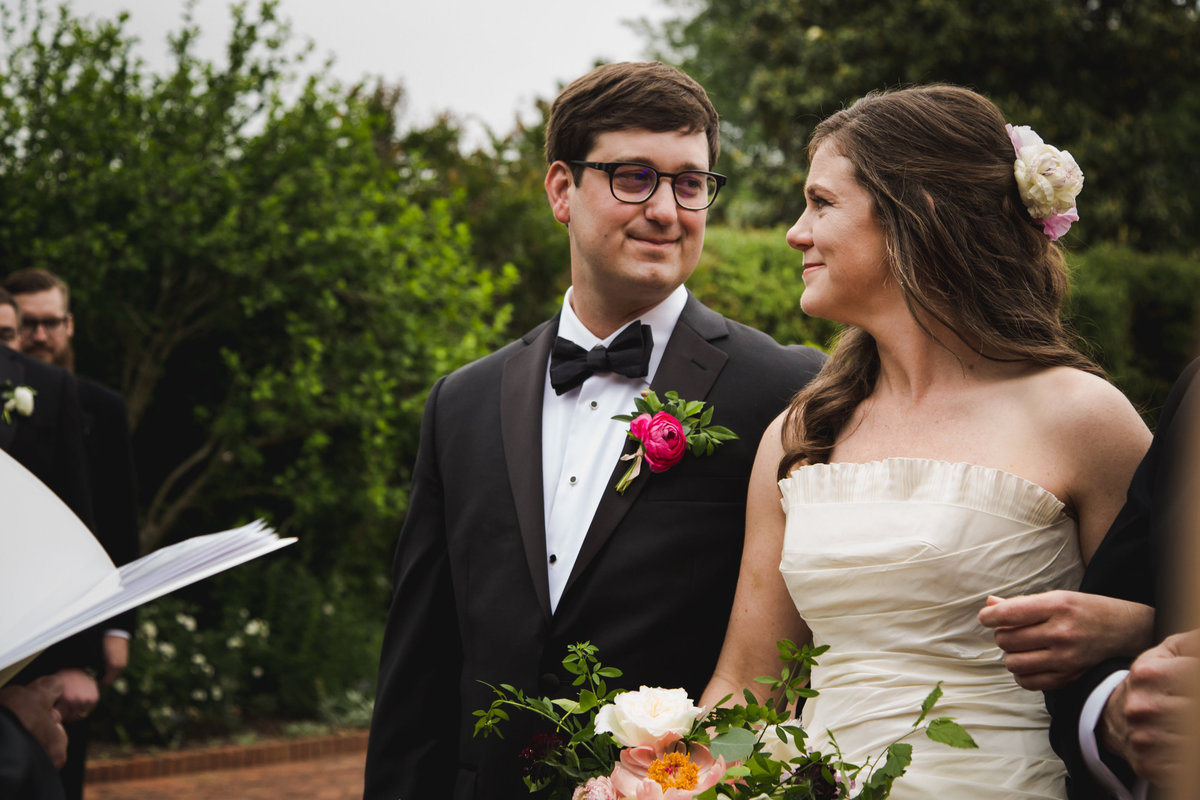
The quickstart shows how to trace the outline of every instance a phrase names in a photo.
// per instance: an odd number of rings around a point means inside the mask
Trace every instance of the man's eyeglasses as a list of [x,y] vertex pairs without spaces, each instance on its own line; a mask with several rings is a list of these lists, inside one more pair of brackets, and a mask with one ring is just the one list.
[[42,319],[26,318],[21,321],[21,333],[25,336],[31,336],[35,334],[39,326],[45,330],[47,334],[52,334],[58,331],[62,326],[66,324],[69,318],[67,316]]
[[708,208],[715,200],[720,189],[726,182],[726,177],[717,173],[695,170],[676,173],[662,172],[644,164],[621,162],[594,162],[572,160],[570,164],[594,169],[608,173],[612,195],[620,202],[638,204],[648,201],[654,194],[663,178],[670,178],[674,197],[678,205],[687,210],[702,210]]

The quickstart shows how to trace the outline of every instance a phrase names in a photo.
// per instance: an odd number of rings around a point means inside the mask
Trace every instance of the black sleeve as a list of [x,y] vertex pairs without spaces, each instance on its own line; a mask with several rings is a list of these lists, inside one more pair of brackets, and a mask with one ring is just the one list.
[[462,657],[447,545],[443,486],[436,445],[437,399],[442,382],[437,382],[427,399],[408,510],[395,553],[393,597],[383,640],[374,713],[371,725],[365,772],[365,800],[392,800],[443,795],[447,781],[457,773],[458,753],[457,737],[461,714],[457,704]]
[[0,797],[27,800],[63,800],[64,796],[61,781],[57,771],[43,749],[9,709],[0,706]]

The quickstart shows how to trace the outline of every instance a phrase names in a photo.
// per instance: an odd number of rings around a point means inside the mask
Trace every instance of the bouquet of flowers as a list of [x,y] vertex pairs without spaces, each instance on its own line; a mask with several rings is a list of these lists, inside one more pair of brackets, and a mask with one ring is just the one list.
[[[548,789],[551,800],[832,800],[851,797],[880,800],[889,796],[893,782],[904,773],[912,758],[912,745],[897,739],[881,754],[858,766],[845,761],[835,742],[829,754],[808,750],[803,744],[807,733],[773,703],[760,703],[751,691],[744,691],[745,705],[727,705],[729,696],[711,710],[695,707],[683,689],[642,688],[637,692],[607,689],[605,680],[621,676],[620,670],[599,664],[596,646],[586,642],[572,645],[563,663],[579,688],[578,699],[531,697],[510,685],[490,686],[497,696],[489,708],[476,711],[475,735],[501,735],[500,724],[509,719],[509,708],[534,713],[554,728],[554,733],[538,735],[523,753],[525,782],[531,792]],[[791,709],[801,697],[814,697],[818,692],[805,686],[813,665],[826,648],[799,647],[787,640],[777,643],[784,666],[778,678],[758,678]],[[929,738],[954,747],[973,748],[977,746],[964,729],[948,717],[928,718],[941,693],[940,683],[928,694],[908,735],[923,733]]]

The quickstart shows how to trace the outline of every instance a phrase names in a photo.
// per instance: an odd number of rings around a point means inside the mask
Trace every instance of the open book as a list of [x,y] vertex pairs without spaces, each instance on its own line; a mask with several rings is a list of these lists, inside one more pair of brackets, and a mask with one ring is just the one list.
[[161,549],[117,569],[91,532],[56,495],[10,456],[0,450],[0,687],[45,648],[122,612],[227,569],[293,543],[295,538],[281,539],[261,521],[220,533],[195,537]]

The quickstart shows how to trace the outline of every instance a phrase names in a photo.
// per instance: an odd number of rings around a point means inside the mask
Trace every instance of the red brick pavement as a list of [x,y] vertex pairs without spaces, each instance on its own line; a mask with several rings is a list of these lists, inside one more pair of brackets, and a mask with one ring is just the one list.
[[85,785],[84,800],[361,800],[365,754],[346,754],[306,761],[187,774],[172,777],[139,779]]
[[242,748],[222,748],[196,753],[175,753],[156,758],[140,757],[89,766],[89,780],[85,785],[84,800],[361,800],[365,757],[365,732],[360,736],[332,741],[259,745]]

